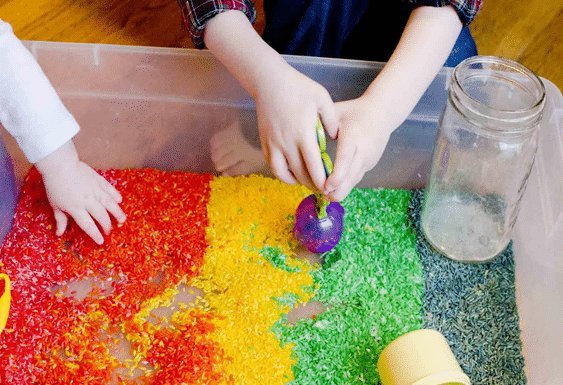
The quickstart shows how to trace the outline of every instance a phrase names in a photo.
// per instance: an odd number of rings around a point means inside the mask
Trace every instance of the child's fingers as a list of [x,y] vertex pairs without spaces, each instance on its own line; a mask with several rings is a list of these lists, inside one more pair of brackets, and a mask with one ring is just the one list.
[[331,199],[338,201],[344,199],[347,194],[343,195],[343,193],[348,188],[344,188],[347,182],[351,180],[352,174],[351,176],[352,166],[357,155],[358,148],[352,143],[348,144],[345,137],[339,139],[337,147],[333,173],[329,177],[326,182],[323,191],[325,195]]
[[99,184],[104,192],[105,191],[115,202],[120,203],[122,202],[122,196],[116,188],[104,178],[100,176],[99,183]]
[[324,185],[326,181],[326,174],[321,155],[319,148],[316,144],[310,149],[303,149],[301,153],[302,153],[303,159],[308,171],[308,179],[313,187],[312,191],[323,191]]
[[359,158],[355,157],[352,162],[349,172],[346,178],[342,179],[335,189],[333,189],[329,194],[325,194],[330,200],[335,201],[341,201],[345,199],[349,194],[354,186],[360,181],[363,175],[361,171],[361,166],[359,163]]
[[107,210],[101,202],[97,202],[89,206],[87,210],[89,214],[99,225],[102,229],[107,236],[111,231],[112,226],[110,217]]
[[66,229],[68,223],[68,219],[66,214],[62,211],[58,209],[54,209],[54,213],[56,224],[56,235],[58,236],[62,236]]
[[77,225],[89,236],[99,245],[103,244],[104,240],[103,237],[94,221],[90,215],[86,210],[81,210],[71,214]]
[[285,183],[290,184],[298,184],[298,180],[297,180],[292,172],[289,168],[288,163],[284,154],[279,150],[272,149],[269,151],[270,155],[270,163],[272,170],[273,174],[279,179]]
[[123,223],[126,219],[126,215],[118,204],[122,202],[122,197],[118,190],[106,180],[104,178],[100,183],[102,190],[108,195],[101,198],[100,201],[104,208],[112,214],[116,219],[119,223]]
[[339,120],[337,112],[334,104],[328,95],[328,101],[319,106],[319,114],[323,125],[326,132],[331,139],[336,139],[338,135],[339,124]]
[[[306,148],[301,148],[296,145],[289,148],[284,151],[282,150],[286,163],[289,167],[289,171],[293,177],[303,185],[314,191],[317,190],[310,177],[304,157],[305,154],[318,153],[318,147],[316,144],[315,135],[312,128],[311,131],[311,136],[310,143],[305,143]],[[312,147],[309,150],[308,147]]]
[[110,199],[105,199],[107,200],[103,203],[105,208],[119,223],[123,223],[126,219],[126,215],[119,205],[114,200]]

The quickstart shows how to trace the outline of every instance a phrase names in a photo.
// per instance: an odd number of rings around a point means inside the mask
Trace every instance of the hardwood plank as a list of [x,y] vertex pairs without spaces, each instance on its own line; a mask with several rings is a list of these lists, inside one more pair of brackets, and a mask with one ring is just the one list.
[[563,73],[562,69],[563,65],[563,8],[556,17],[552,19],[550,23],[546,25],[534,40],[534,43],[528,46],[520,56],[519,61],[540,75],[554,83],[561,90],[563,90]]
[[176,1],[166,0],[134,1],[98,0],[94,2],[85,0],[72,1],[68,0],[18,0],[9,0],[0,7],[0,18],[12,24],[15,33],[21,40],[36,40],[70,42],[118,44],[170,47],[194,47],[184,25],[180,8]]
[[474,36],[484,54],[492,54],[517,60],[522,52],[530,45],[534,43],[535,39],[547,24],[556,17],[563,7],[563,0],[557,0],[548,2],[541,0],[530,0],[526,2],[517,2],[505,0],[485,1],[482,11],[477,17],[472,26]]
[[[193,48],[193,43],[184,25],[180,8],[175,0],[146,0],[142,1],[124,0],[3,0],[0,4],[0,18],[12,24],[15,33],[20,39],[54,41]],[[563,75],[560,69],[563,56],[563,42],[561,41],[563,0],[516,2],[512,0],[485,0],[483,9],[471,26],[480,54],[502,56],[519,61],[563,89]],[[255,28],[262,32],[264,25],[263,0],[257,0],[258,20]]]
[[563,87],[563,75],[560,70],[563,57],[563,43],[561,36],[563,29],[563,0],[553,0],[548,2],[541,0],[533,0],[526,2],[516,2],[509,0],[485,0],[483,8],[480,13],[470,27],[476,42],[480,54],[500,56],[515,60],[523,64],[541,76],[552,81],[561,91]]

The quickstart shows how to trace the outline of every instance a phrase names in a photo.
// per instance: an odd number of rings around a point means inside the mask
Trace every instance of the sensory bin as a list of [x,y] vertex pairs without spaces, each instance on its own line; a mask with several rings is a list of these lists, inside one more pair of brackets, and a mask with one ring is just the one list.
[[184,172],[166,172],[153,169],[108,170],[101,173],[121,191],[127,222],[115,227],[102,246],[98,246],[73,224],[60,239],[54,235],[54,219],[38,172],[33,168],[24,181],[12,229],[0,251],[0,269],[12,279],[12,307],[6,328],[0,336],[0,384],[324,384],[378,384],[377,359],[384,347],[396,338],[412,330],[430,328],[440,331],[447,339],[462,368],[475,384],[526,384],[515,294],[512,246],[490,263],[476,265],[460,264],[439,255],[428,246],[419,229],[419,216],[423,191],[354,189],[345,202],[344,233],[334,250],[315,258],[300,248],[292,234],[294,209],[310,191],[257,175],[230,178]]

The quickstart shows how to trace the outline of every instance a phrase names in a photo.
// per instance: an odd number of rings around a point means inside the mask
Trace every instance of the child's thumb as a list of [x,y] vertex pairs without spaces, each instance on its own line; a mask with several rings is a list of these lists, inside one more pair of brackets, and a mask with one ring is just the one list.
[[329,95],[326,100],[319,108],[319,112],[320,118],[326,132],[331,139],[336,139],[338,134],[339,124],[339,120],[337,112],[335,105]]
[[326,180],[324,192],[327,197],[332,200],[339,201],[343,200],[348,194],[350,190],[349,186],[349,182],[352,165],[356,154],[356,146],[352,143],[348,143],[345,137],[339,139],[337,146],[336,154],[334,164],[334,171]]

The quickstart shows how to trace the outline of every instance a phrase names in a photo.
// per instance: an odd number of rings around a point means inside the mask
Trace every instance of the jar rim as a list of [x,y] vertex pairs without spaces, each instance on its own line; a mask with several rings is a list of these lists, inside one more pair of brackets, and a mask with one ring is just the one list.
[[[461,94],[451,100],[460,102],[460,97],[473,106],[470,107],[465,104],[464,109],[476,116],[506,123],[516,122],[521,123],[527,127],[522,127],[524,130],[538,121],[541,116],[545,104],[546,96],[546,89],[540,77],[527,67],[513,60],[501,57],[477,55],[466,59],[460,63],[454,68],[452,76],[452,84],[450,87],[450,98],[452,98],[452,90]],[[480,100],[469,93],[463,83],[465,71],[471,68],[480,65],[497,66],[501,69],[505,69],[507,73],[519,74],[532,83],[534,90],[526,89],[534,98],[534,103],[523,108],[503,109],[494,107]],[[516,83],[513,79],[509,81]],[[510,80],[506,77],[505,81]]]

